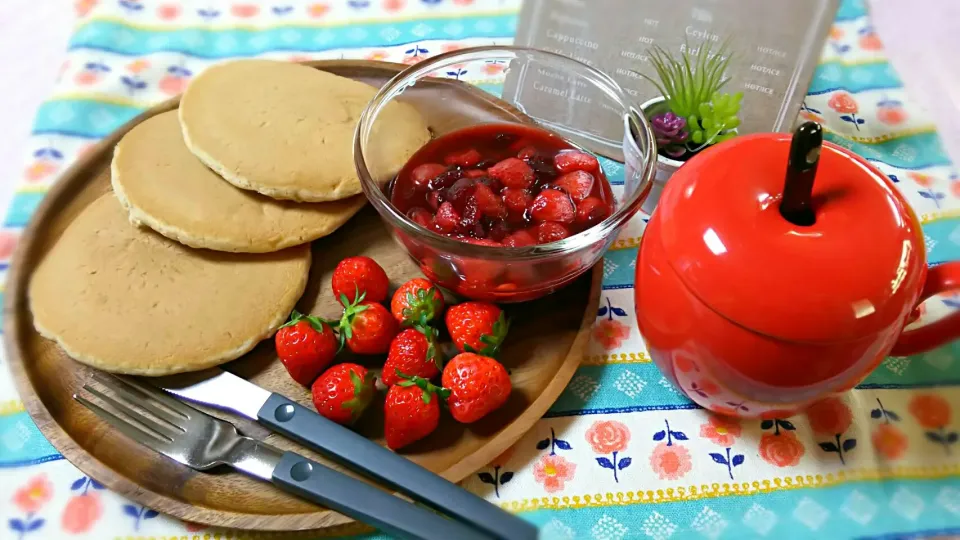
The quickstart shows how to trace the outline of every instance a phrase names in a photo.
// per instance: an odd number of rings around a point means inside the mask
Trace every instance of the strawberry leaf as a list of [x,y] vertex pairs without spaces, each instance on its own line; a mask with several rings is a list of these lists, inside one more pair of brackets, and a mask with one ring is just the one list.
[[[352,323],[357,314],[361,313],[369,309],[369,305],[359,305],[365,295],[361,294],[359,299],[355,302],[348,302],[344,304],[344,311],[338,324],[337,327],[342,334],[348,339],[352,338]],[[345,295],[341,294],[341,298],[344,302],[347,300]]]
[[294,309],[290,315],[290,319],[279,328],[291,326],[295,324],[300,321],[303,317],[301,313]]
[[434,297],[436,290],[435,286],[428,289],[418,289],[415,291],[407,291],[404,299],[407,305],[401,312],[403,319],[402,325],[407,326],[427,326],[436,317],[439,306],[439,304]]
[[332,321],[313,315],[308,315],[306,316],[302,316],[302,319],[308,321],[312,327],[320,333],[324,333],[324,325],[328,326],[332,332],[336,332],[339,326],[339,321]]
[[437,348],[436,343],[439,334],[437,330],[424,324],[418,324],[413,327],[427,337],[428,345],[426,356],[427,361],[435,364],[438,369],[442,369],[443,364],[442,357]]
[[498,354],[501,346],[509,330],[510,322],[502,312],[493,326],[493,334],[484,334],[480,336],[479,341],[485,346],[478,351],[466,344],[464,346],[464,351],[484,355],[482,356],[494,357]]
[[396,369],[396,374],[404,380],[397,385],[405,387],[416,386],[421,389],[423,402],[429,404],[433,394],[440,395],[444,400],[449,395],[449,391],[434,385],[424,378],[417,376],[410,376],[403,373],[398,369]]
[[395,368],[395,372],[398,377],[403,380],[397,384],[400,386],[407,387],[415,385],[417,383],[413,379],[416,377],[411,376],[404,373],[397,368]]
[[367,372],[362,379],[352,368],[349,372],[350,379],[353,386],[354,394],[352,398],[343,402],[341,406],[351,411],[351,422],[355,421],[364,411],[374,396],[374,387],[375,377],[372,372]]

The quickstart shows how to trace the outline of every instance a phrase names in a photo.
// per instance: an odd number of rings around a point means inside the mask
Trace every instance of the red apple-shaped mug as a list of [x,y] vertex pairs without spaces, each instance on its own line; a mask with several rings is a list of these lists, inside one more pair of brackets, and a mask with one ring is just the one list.
[[960,337],[960,313],[906,332],[919,304],[935,294],[960,287],[960,262],[948,262],[928,269],[919,219],[887,176],[859,156],[823,141],[819,126],[808,122],[794,134],[761,134],[741,136],[708,149],[691,159],[670,179],[643,235],[636,264],[635,303],[639,328],[654,362],[692,401],[715,412],[742,417],[769,417],[794,413],[818,398],[855,387],[888,355],[902,356],[922,352]]

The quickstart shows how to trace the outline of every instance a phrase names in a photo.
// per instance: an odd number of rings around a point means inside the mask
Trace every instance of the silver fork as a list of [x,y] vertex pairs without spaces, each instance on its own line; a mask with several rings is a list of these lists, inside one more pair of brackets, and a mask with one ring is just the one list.
[[86,383],[82,389],[104,404],[102,406],[79,394],[72,395],[76,400],[131,439],[186,466],[203,471],[222,465],[227,465],[247,474],[270,482],[283,490],[327,507],[393,535],[404,538],[448,540],[480,540],[490,538],[459,522],[451,520],[292,452],[284,452],[263,442],[239,434],[234,425],[209,415],[158,390],[130,379],[117,377],[96,372],[93,378],[112,394],[111,396]]

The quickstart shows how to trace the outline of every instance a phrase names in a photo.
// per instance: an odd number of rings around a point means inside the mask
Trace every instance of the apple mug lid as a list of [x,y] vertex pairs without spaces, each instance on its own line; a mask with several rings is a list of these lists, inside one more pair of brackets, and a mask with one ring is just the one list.
[[899,321],[915,307],[926,272],[924,246],[919,221],[887,177],[863,159],[827,142],[822,148],[813,190],[814,225],[795,225],[780,215],[779,204],[783,190],[791,139],[791,134],[758,134],[741,136],[701,152],[681,167],[668,182],[655,211],[660,214],[661,240],[672,267],[691,292],[713,310],[744,327],[769,336],[791,341],[814,342],[847,341],[872,335]]

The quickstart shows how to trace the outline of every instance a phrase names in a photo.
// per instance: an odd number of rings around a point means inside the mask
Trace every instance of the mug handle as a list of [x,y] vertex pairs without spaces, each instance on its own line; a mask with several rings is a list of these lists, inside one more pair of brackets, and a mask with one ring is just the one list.
[[[944,318],[929,324],[902,332],[888,356],[908,356],[928,351],[960,337],[960,312],[956,312]],[[940,264],[929,269],[918,305],[934,295],[955,289],[960,289],[960,261],[953,261]]]

